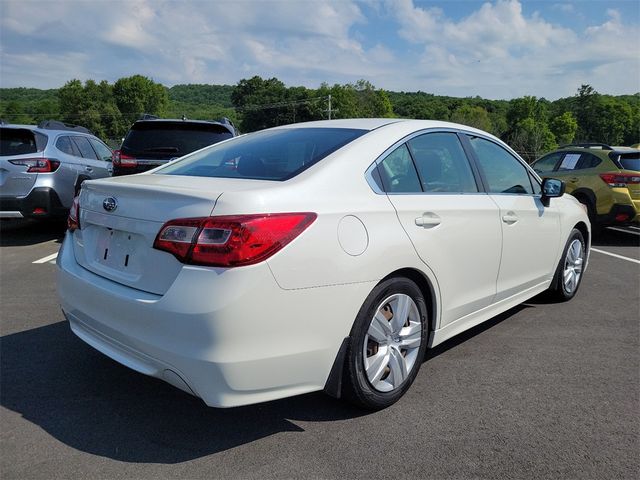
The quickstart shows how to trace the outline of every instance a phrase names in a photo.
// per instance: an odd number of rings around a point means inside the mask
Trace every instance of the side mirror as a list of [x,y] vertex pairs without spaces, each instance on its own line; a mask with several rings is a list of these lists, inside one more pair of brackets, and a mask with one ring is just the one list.
[[561,197],[565,192],[565,183],[561,180],[550,178],[544,178],[542,185],[542,193],[541,200],[544,206],[547,207],[550,205],[550,198],[554,198]]

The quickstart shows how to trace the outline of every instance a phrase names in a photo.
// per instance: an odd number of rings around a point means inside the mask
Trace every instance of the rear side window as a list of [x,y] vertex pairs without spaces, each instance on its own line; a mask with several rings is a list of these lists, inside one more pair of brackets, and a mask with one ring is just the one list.
[[181,123],[175,122],[160,122],[148,121],[134,124],[125,138],[122,147],[123,152],[140,157],[149,156],[161,158],[168,158],[179,157],[216,143],[233,137],[232,133],[223,126],[214,124]]
[[377,170],[382,182],[383,191],[390,193],[421,193],[422,189],[420,185],[420,181],[407,146],[403,144],[388,155],[378,165]]
[[412,139],[408,142],[425,192],[468,193],[478,192],[477,185],[465,153],[456,134],[452,133],[432,133],[421,135]]
[[96,153],[91,146],[87,138],[78,136],[73,136],[72,140],[75,144],[80,152],[82,157],[90,159],[97,159]]
[[579,170],[593,168],[599,165],[602,160],[598,157],[592,154],[584,152],[572,152],[566,154],[558,168],[559,171],[568,170]]
[[47,136],[28,129],[8,128],[0,128],[0,156],[19,155],[30,154],[43,151],[47,143]]
[[367,130],[334,128],[288,128],[284,129],[263,131],[236,138],[232,141],[216,145],[168,165],[155,173],[162,174],[227,178],[261,179],[283,181],[295,176],[368,131]]
[[502,147],[492,142],[480,137],[471,137],[470,142],[478,158],[478,161],[488,183],[488,189],[490,193],[523,194],[532,194],[533,190],[530,182],[529,175],[525,167],[521,164],[519,160]]

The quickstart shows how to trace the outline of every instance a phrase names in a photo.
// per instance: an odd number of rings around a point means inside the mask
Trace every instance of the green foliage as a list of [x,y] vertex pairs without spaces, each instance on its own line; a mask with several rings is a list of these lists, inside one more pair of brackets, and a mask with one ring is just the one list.
[[149,78],[139,75],[132,75],[134,76],[118,79],[113,86],[113,94],[117,106],[122,115],[123,119],[129,123],[133,123],[137,119],[144,113],[160,116],[164,115],[168,106],[169,100],[167,90],[163,85],[155,83]]
[[567,111],[562,114],[562,115],[555,117],[551,123],[550,127],[558,143],[562,145],[569,144],[574,140],[578,127],[577,121],[571,112]]
[[593,141],[619,145],[640,143],[640,94],[617,96],[601,95],[589,85],[581,85],[576,95],[551,102],[531,96],[509,100],[489,100],[478,97],[460,98],[435,95],[423,92],[385,92],[364,79],[352,84],[323,84],[317,89],[285,86],[278,78],[264,79],[258,76],[242,80],[236,85],[177,85],[168,89],[141,75],[118,79],[115,83],[71,80],[58,90],[42,90],[30,88],[0,89],[0,118],[13,123],[35,124],[42,120],[55,119],[86,126],[104,139],[116,143],[143,112],[163,117],[214,120],[226,117],[246,132],[283,124],[329,118],[329,95],[331,95],[331,118],[396,117],[452,121],[473,126],[488,131],[510,143],[529,159],[542,154],[556,145],[578,141]]
[[489,131],[492,129],[492,123],[489,114],[483,107],[465,104],[455,109],[451,116],[451,121],[457,123],[477,128],[482,130]]

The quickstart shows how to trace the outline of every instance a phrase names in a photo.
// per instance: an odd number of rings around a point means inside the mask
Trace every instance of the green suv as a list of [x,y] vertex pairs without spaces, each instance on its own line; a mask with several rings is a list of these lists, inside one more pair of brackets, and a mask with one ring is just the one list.
[[533,162],[532,167],[542,178],[551,177],[565,181],[567,192],[573,195],[586,206],[592,225],[599,227],[627,224],[640,221],[640,150],[629,147],[612,147],[605,144],[591,143],[565,145]]

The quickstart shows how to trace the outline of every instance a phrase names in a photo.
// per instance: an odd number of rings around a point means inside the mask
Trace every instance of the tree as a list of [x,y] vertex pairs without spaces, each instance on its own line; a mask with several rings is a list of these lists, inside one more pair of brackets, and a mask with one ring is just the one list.
[[577,121],[571,112],[564,112],[562,115],[555,117],[550,126],[552,132],[555,136],[558,143],[561,144],[569,144],[574,140],[578,127]]
[[139,118],[144,113],[160,116],[164,115],[168,107],[169,99],[166,87],[160,84],[154,82],[149,78],[139,75],[132,76],[118,79],[113,86],[113,95],[117,107],[125,121],[130,124]]
[[473,106],[469,104],[463,104],[463,105],[455,109],[451,116],[451,121],[483,130],[490,131],[492,126],[492,123],[488,113],[484,108],[477,106]]
[[510,144],[522,157],[530,163],[542,154],[557,148],[557,143],[554,135],[550,130],[546,123],[538,121],[532,118],[527,118],[519,122],[511,136]]

